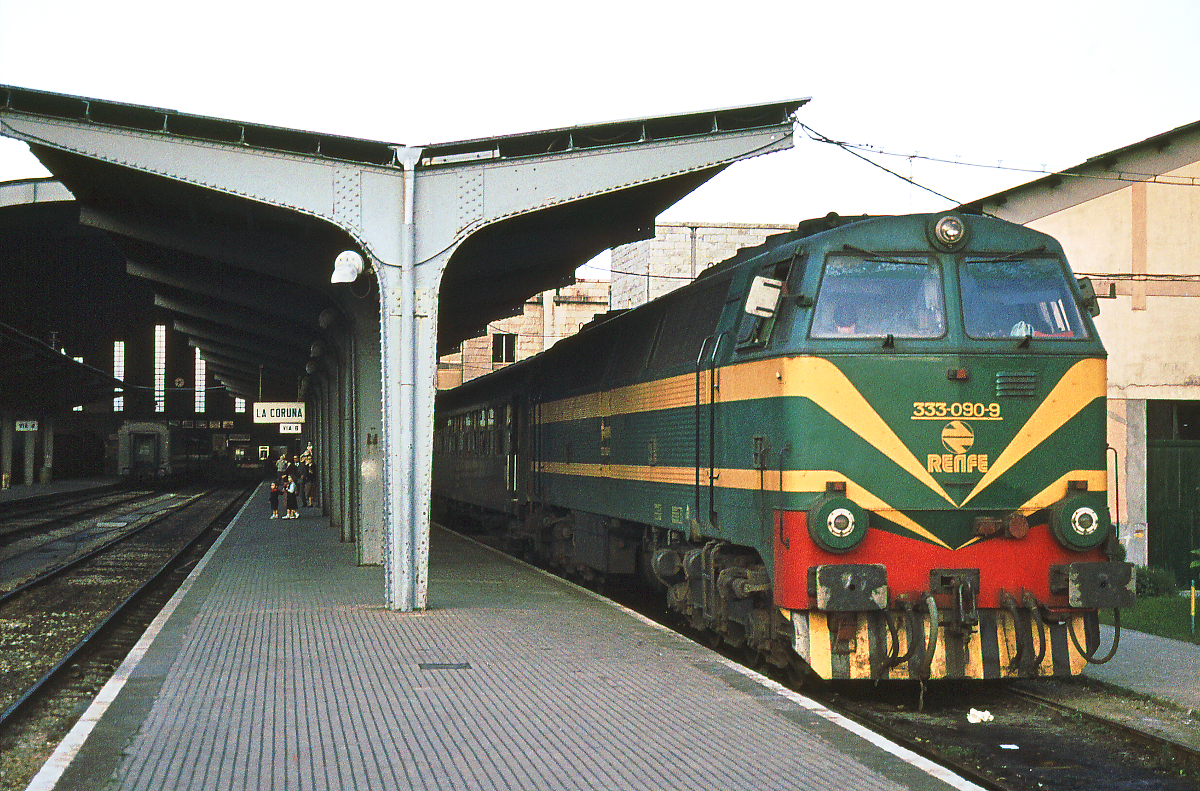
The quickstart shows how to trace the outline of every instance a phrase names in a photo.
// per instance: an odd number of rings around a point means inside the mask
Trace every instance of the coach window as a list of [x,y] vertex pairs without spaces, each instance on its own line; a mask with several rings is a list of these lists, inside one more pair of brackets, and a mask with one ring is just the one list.
[[934,338],[945,333],[945,312],[940,269],[928,256],[891,254],[881,255],[859,251],[833,255],[827,261],[816,300],[811,336],[815,338],[862,338],[875,337]]
[[965,259],[960,266],[960,278],[966,331],[972,338],[1038,338],[1083,339],[1087,335],[1061,263],[1057,259],[1041,256],[999,256],[988,258],[973,257]]

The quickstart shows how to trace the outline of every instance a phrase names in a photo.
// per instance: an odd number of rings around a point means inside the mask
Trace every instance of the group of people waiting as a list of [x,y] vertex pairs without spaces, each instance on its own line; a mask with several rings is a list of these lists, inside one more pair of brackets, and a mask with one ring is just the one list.
[[286,453],[282,453],[275,464],[276,474],[271,486],[269,501],[272,510],[271,519],[281,518],[279,514],[279,500],[283,497],[286,512],[282,519],[292,519],[299,518],[298,504],[302,494],[307,507],[314,507],[316,484],[316,473],[311,442],[305,452],[298,456],[294,455],[289,459]]

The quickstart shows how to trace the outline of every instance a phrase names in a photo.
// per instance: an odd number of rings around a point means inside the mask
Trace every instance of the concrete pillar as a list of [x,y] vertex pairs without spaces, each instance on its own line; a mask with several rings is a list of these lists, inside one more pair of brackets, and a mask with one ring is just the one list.
[[23,431],[24,457],[24,481],[27,486],[33,485],[36,482],[34,464],[37,432],[33,431]]
[[43,454],[43,460],[39,479],[41,484],[48,484],[52,482],[53,478],[54,434],[54,417],[43,417],[39,425],[41,430]]
[[1126,539],[1127,559],[1136,565],[1145,566],[1148,561],[1147,466],[1147,412],[1145,399],[1131,399],[1126,401],[1126,430],[1124,479],[1121,483],[1126,504],[1127,521],[1118,536]]
[[0,489],[10,489],[12,478],[13,456],[15,432],[15,413],[11,410],[3,410],[0,414]]

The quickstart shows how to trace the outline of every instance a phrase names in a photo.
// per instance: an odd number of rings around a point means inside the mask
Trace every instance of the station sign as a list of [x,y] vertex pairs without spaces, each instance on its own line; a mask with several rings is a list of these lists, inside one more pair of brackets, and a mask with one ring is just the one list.
[[298,434],[302,433],[302,424],[298,423],[281,423],[279,426],[279,430],[281,434]]
[[15,430],[19,432],[35,432],[39,430],[38,420],[17,420],[15,423]]
[[254,404],[254,423],[305,423],[305,402],[259,402]]

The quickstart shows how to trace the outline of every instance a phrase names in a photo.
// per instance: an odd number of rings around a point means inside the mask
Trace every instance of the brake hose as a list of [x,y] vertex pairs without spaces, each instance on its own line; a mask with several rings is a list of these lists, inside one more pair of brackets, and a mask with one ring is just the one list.
[[1080,645],[1074,631],[1069,622],[1067,631],[1073,644],[1078,652],[1088,663],[1097,665],[1104,664],[1111,660],[1115,655],[1119,646],[1120,632],[1120,621],[1119,608],[1114,608],[1114,635],[1112,647],[1107,656],[1102,659],[1098,660],[1094,658],[1095,654],[1099,649],[1099,647],[1089,655],[1087,651]]

